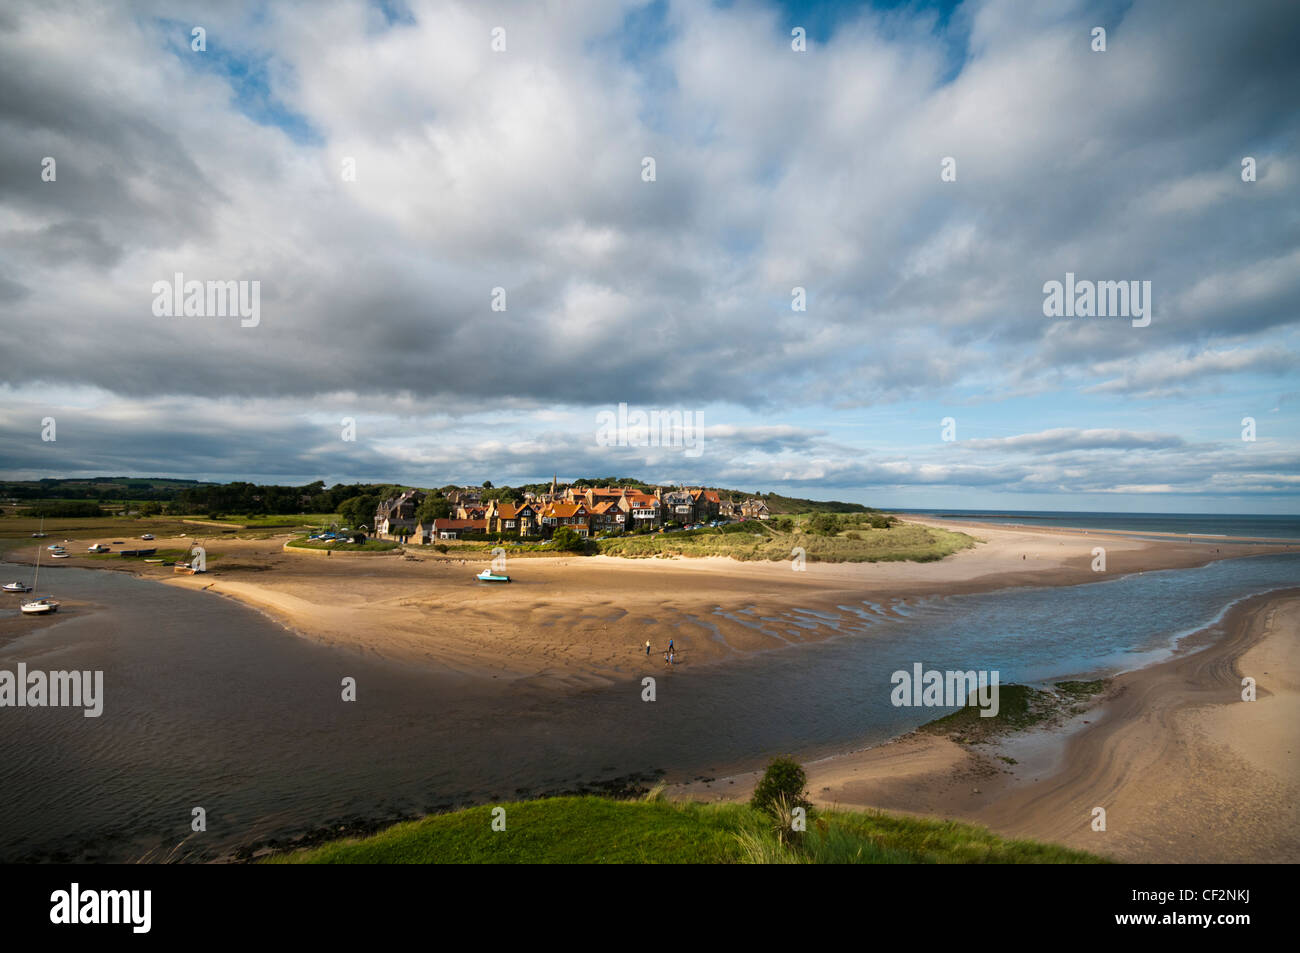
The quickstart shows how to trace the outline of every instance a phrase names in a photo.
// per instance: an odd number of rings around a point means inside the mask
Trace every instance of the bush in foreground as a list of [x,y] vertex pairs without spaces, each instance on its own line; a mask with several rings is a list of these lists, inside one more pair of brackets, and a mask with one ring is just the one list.
[[788,757],[776,757],[769,762],[762,778],[756,786],[750,802],[751,807],[774,816],[781,815],[796,807],[809,808],[812,803],[805,798],[807,779],[805,771],[797,762]]

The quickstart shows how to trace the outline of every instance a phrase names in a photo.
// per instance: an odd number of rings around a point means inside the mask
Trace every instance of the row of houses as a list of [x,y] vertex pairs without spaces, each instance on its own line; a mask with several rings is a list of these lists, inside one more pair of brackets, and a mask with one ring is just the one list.
[[554,479],[549,492],[526,494],[521,504],[493,500],[483,503],[477,490],[446,494],[453,511],[449,518],[421,521],[415,517],[426,494],[412,490],[380,503],[375,516],[375,531],[381,535],[405,537],[425,543],[441,539],[454,539],[469,533],[516,535],[522,537],[548,537],[561,527],[568,527],[582,537],[621,533],[653,531],[670,524],[691,525],[723,519],[767,519],[770,511],[762,500],[750,499],[740,503],[721,499],[715,491],[698,488],[656,489],[653,493],[625,487],[560,487]]

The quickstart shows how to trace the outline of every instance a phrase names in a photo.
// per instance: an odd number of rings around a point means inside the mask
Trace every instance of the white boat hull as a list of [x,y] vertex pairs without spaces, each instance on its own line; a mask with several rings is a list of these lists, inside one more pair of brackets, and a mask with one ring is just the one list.
[[55,602],[35,602],[21,605],[21,612],[25,614],[37,615],[38,614],[48,614],[56,612],[59,608],[59,604]]

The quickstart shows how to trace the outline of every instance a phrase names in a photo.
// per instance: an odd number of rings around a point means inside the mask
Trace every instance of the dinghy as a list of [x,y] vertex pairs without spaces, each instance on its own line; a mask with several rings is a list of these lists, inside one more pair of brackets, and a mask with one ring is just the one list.
[[511,581],[509,576],[504,574],[495,574],[489,569],[480,573],[475,577],[478,581],[489,582],[505,582],[507,583]]

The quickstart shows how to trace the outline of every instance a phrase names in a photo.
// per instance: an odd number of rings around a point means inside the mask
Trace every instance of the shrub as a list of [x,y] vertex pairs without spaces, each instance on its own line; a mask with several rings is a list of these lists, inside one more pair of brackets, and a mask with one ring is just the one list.
[[804,797],[807,778],[803,767],[790,757],[777,757],[770,761],[751,798],[751,806],[775,817],[797,807],[809,808],[812,804]]
[[840,521],[834,514],[826,513],[817,513],[808,520],[806,528],[811,533],[826,536],[834,536],[840,531]]
[[560,550],[582,552],[586,547],[586,542],[576,531],[566,526],[560,526],[553,534],[552,541],[556,548]]

